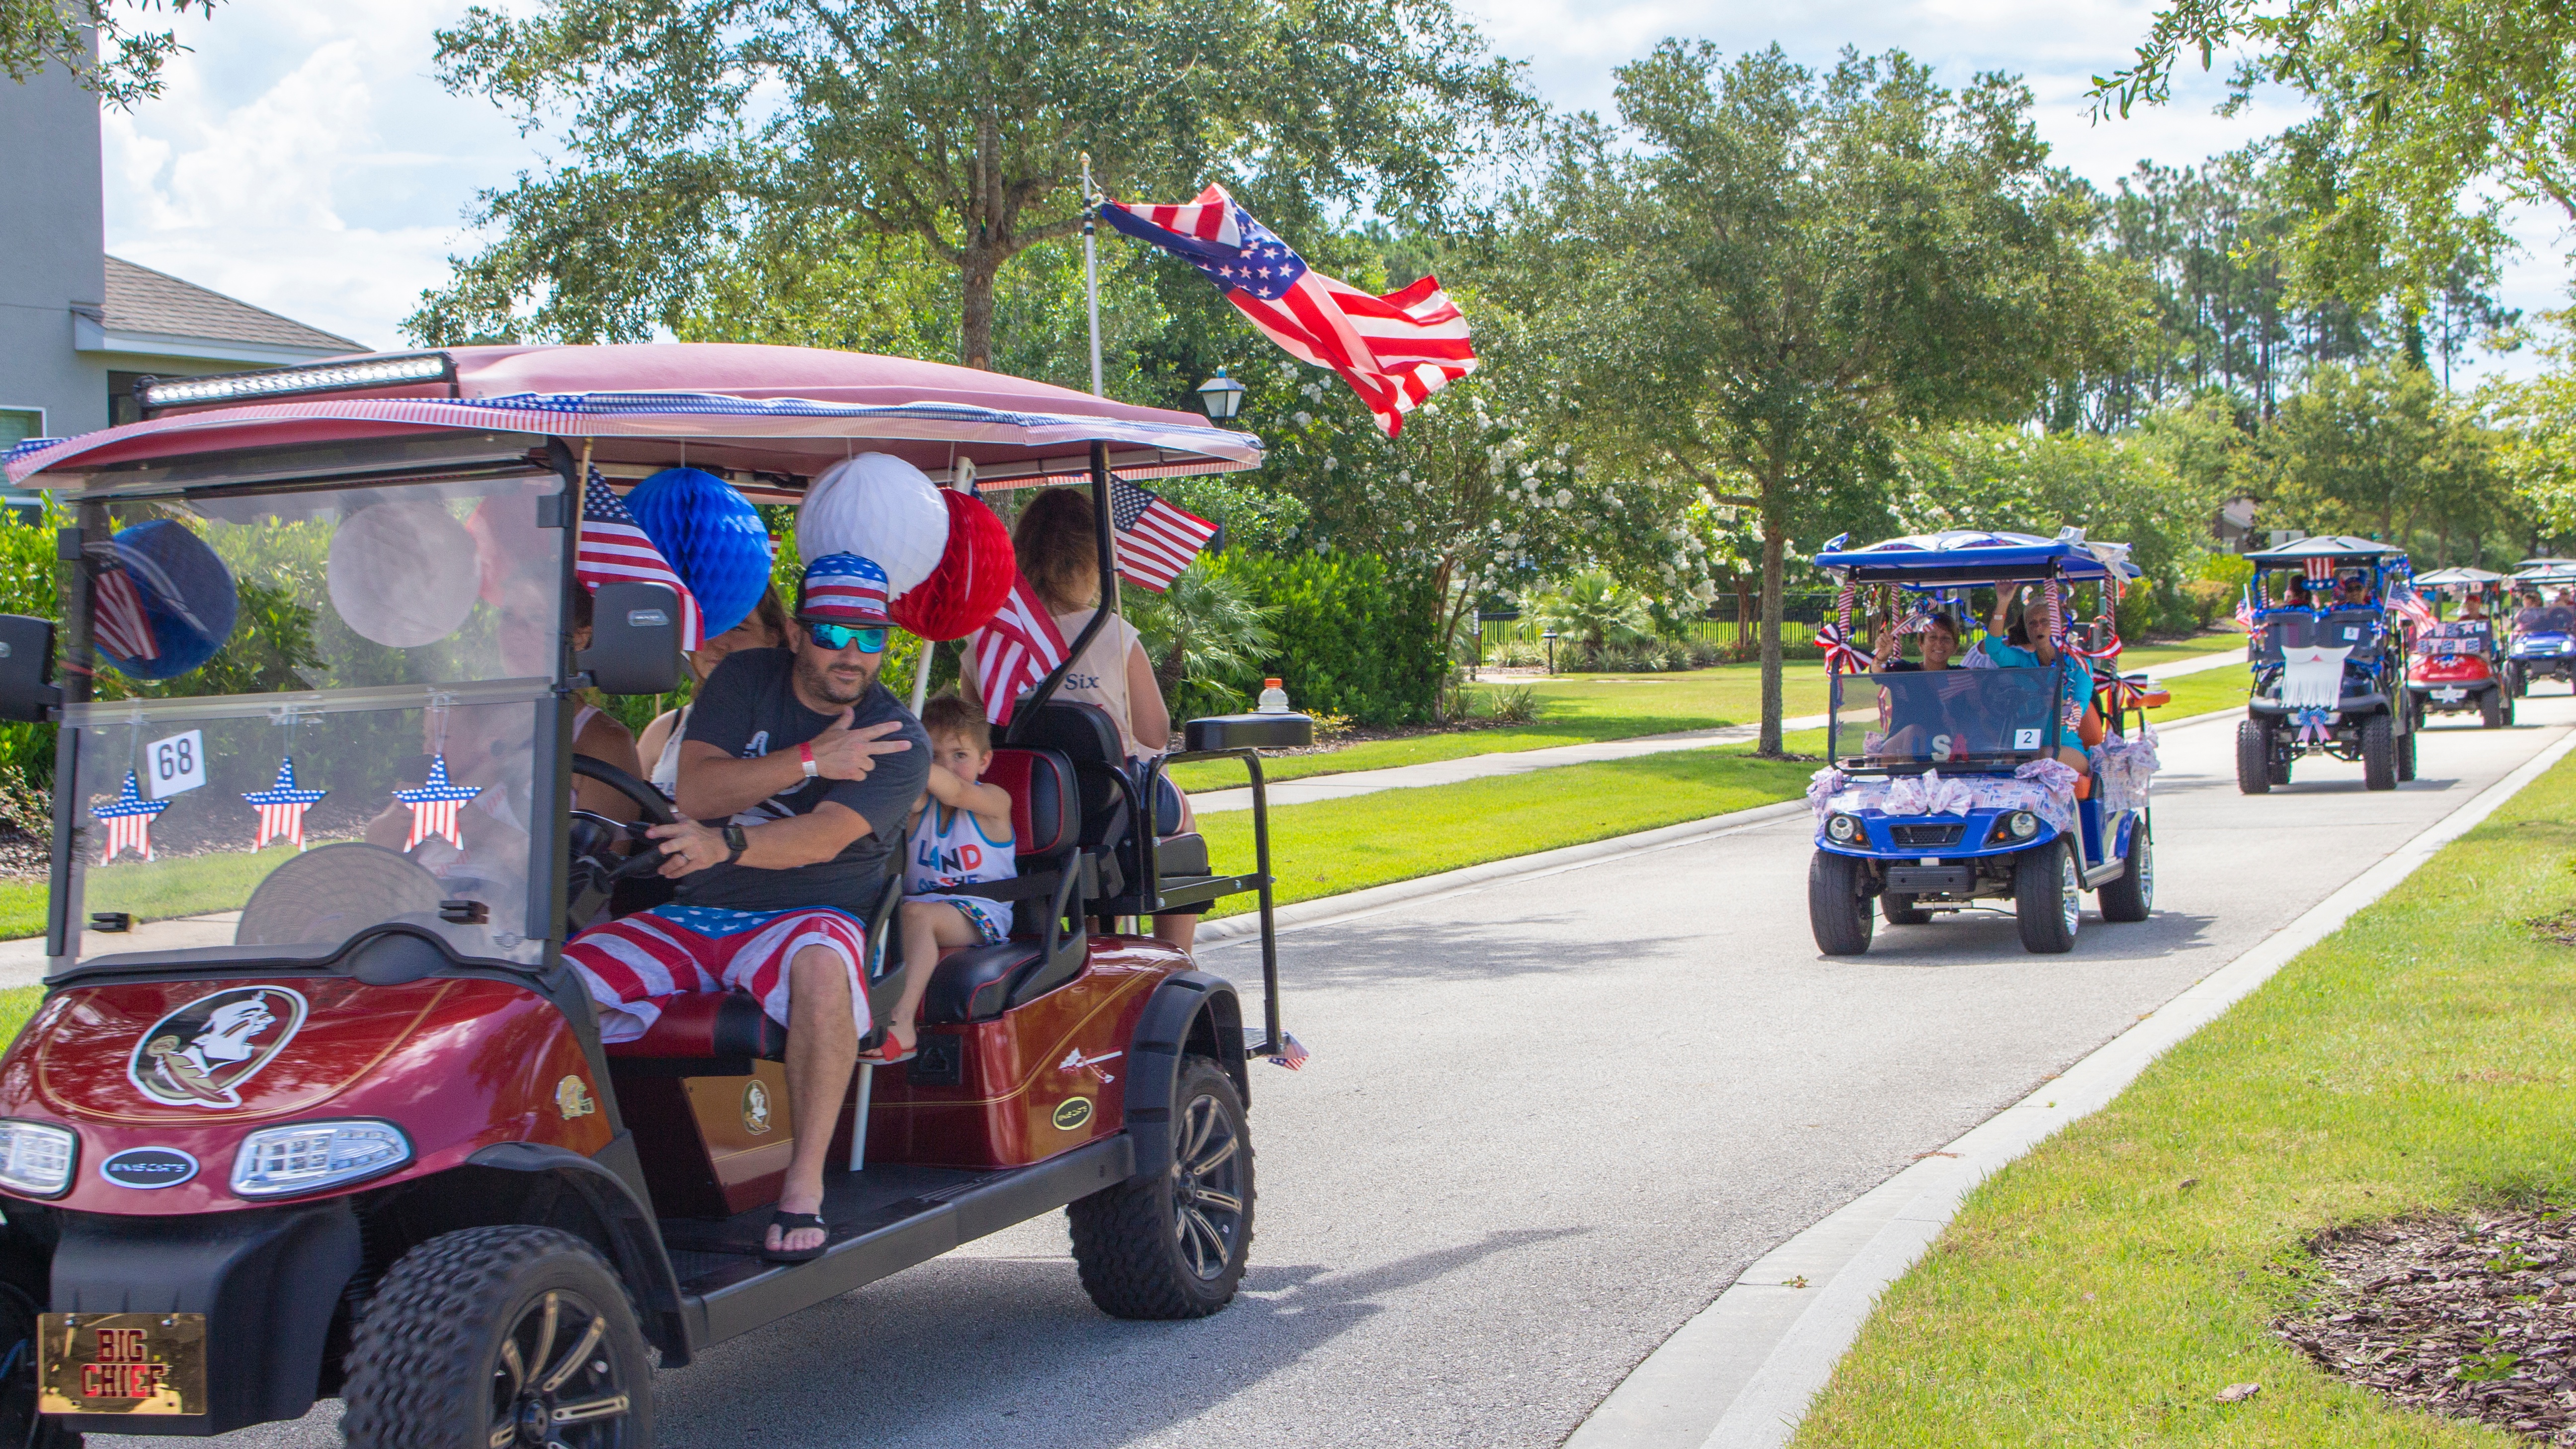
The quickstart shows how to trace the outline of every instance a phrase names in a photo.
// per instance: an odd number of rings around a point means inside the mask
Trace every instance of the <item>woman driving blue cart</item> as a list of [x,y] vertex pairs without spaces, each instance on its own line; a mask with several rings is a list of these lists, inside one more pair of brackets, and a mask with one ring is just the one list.
[[[2079,587],[2112,597],[2135,572],[2124,545],[2087,543],[2075,529],[2053,540],[2028,535],[1960,530],[1822,552],[1816,562],[1840,583],[1843,617],[1823,637],[1834,679],[1827,765],[1809,789],[1818,829],[1810,876],[1811,925],[1826,955],[1866,951],[1878,912],[1892,925],[1915,925],[1984,900],[2011,900],[2026,949],[2050,953],[2072,948],[2085,890],[2098,890],[2105,920],[2142,921],[2152,907],[2153,871],[2145,795],[2155,764],[2152,733],[2139,718],[2131,738],[2119,686],[2110,690],[2107,718],[2092,707],[2095,684],[2086,659],[2115,660],[2116,636],[2089,646],[2064,625]],[[1995,590],[1994,631],[1962,652],[1958,617],[1972,591]],[[1853,611],[1866,591],[1878,622],[1875,658],[1854,648]],[[1904,637],[1921,639],[1921,664],[1900,658]],[[2030,590],[2019,622],[2009,611]]]

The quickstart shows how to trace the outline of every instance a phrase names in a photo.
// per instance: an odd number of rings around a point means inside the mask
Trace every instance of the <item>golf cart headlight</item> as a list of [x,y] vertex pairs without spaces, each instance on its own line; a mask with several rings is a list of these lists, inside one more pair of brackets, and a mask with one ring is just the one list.
[[30,1196],[53,1197],[68,1190],[77,1158],[77,1137],[71,1130],[50,1124],[0,1119],[0,1185]]
[[1829,817],[1826,826],[1826,833],[1833,841],[1848,842],[1856,838],[1860,832],[1859,823],[1853,816],[1837,814]]
[[412,1149],[405,1134],[388,1122],[361,1120],[311,1123],[255,1131],[245,1138],[237,1153],[231,1177],[232,1191],[245,1197],[269,1197],[309,1192],[363,1180],[397,1168],[412,1159]]
[[2028,839],[2036,835],[2039,829],[2039,821],[2033,813],[2028,811],[2015,811],[2010,814],[2006,822],[2007,828],[2015,838]]

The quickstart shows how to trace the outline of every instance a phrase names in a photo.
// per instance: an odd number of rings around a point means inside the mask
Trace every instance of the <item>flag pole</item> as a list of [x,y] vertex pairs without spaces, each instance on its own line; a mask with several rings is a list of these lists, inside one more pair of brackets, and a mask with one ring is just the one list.
[[1084,210],[1082,227],[1089,329],[1089,355],[1092,390],[1095,397],[1104,397],[1095,236],[1098,199],[1091,173],[1089,156],[1086,151],[1081,157]]

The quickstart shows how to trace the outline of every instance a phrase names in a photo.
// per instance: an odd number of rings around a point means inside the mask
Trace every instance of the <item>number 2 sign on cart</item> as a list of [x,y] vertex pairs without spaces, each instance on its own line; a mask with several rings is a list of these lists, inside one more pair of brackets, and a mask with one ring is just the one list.
[[147,747],[148,783],[152,797],[158,799],[203,786],[206,782],[204,751],[201,731],[192,730],[150,743]]

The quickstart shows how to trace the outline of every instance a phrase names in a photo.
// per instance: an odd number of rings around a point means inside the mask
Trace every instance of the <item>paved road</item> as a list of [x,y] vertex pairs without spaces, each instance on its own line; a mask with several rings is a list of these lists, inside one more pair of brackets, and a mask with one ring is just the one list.
[[[2391,794],[2364,793],[2357,766],[2303,765],[2298,783],[2257,800],[2235,794],[2226,722],[2172,731],[2158,800],[2161,912],[2145,925],[2107,927],[2089,913],[2071,957],[2028,957],[2001,915],[1885,931],[1867,957],[1829,962],[1815,956],[1804,919],[1804,818],[1627,860],[1494,884],[1285,937],[1291,1023],[1318,1055],[1302,1075],[1257,1068],[1254,1119],[1262,1169],[1259,1231],[1244,1299],[1199,1324],[1127,1325],[1096,1315],[1078,1289],[1058,1216],[1026,1225],[732,1343],[657,1382],[664,1444],[675,1446],[1190,1446],[1268,1436],[1325,1446],[1549,1446],[1559,1442],[1635,1363],[1764,1251],[2026,1092],[2273,930],[2576,723],[2576,703],[2555,694],[2525,701],[2517,730],[2436,727],[2423,741],[2422,779]],[[326,1411],[300,1425],[235,1436],[242,1445],[334,1444]],[[1254,977],[1251,947],[1210,950],[1211,969]]]

